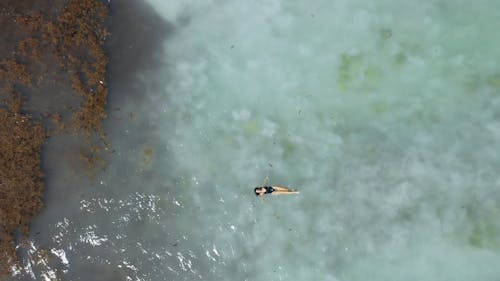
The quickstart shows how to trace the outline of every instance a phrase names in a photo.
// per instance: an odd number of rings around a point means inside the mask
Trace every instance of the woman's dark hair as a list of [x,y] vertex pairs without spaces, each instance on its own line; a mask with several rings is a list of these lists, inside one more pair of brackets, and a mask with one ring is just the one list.
[[254,192],[256,196],[259,196],[259,193],[256,191],[259,189],[261,189],[261,187],[255,187]]

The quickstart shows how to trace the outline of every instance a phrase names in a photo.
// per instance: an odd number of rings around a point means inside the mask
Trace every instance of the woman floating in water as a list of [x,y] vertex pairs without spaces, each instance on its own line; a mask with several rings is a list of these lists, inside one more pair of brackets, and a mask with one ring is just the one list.
[[299,194],[299,191],[295,189],[291,189],[286,187],[278,186],[259,186],[261,187],[256,187],[254,190],[256,196],[263,196],[266,194],[280,195],[283,194]]

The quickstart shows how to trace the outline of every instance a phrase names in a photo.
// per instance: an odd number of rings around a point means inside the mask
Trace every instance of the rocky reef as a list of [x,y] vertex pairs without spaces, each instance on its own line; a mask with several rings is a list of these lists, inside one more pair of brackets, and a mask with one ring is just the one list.
[[94,0],[18,1],[9,0],[0,2],[0,36],[2,44],[0,51],[0,276],[10,275],[18,261],[19,245],[21,249],[29,232],[30,220],[39,213],[43,206],[44,176],[41,164],[43,145],[47,139],[58,134],[73,134],[85,136],[85,147],[79,156],[91,166],[102,161],[95,161],[106,144],[102,122],[106,115],[106,70],[109,59],[102,46],[108,34],[104,24],[109,9],[103,2]]

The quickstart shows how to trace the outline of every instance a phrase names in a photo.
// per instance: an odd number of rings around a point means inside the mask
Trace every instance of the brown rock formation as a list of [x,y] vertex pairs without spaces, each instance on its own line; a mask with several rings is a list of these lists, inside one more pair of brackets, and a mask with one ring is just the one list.
[[26,1],[4,0],[0,5],[0,42],[4,42],[0,49],[0,277],[9,273],[13,265],[17,264],[16,247],[28,233],[30,220],[42,209],[43,183],[43,175],[40,165],[40,153],[44,140],[52,134],[64,132],[83,133],[86,137],[89,149],[99,151],[96,147],[104,145],[105,138],[101,123],[106,116],[106,69],[108,61],[102,45],[108,33],[103,25],[108,9],[101,1],[95,0],[30,0]]

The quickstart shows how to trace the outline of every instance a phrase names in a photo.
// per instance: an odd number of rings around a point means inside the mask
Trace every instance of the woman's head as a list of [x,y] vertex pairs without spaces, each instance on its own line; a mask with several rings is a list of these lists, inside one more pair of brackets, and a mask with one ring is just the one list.
[[260,196],[264,194],[266,191],[264,187],[255,187],[254,191],[256,196]]

